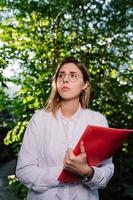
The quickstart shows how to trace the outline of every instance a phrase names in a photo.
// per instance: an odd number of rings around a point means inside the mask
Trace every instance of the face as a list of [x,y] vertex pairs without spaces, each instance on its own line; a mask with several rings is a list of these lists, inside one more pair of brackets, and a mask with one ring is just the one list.
[[73,63],[66,63],[60,68],[57,80],[57,89],[59,94],[62,98],[64,100],[70,100],[79,99],[80,94],[82,90],[86,88],[87,84],[87,83],[84,82],[82,73],[78,67]]

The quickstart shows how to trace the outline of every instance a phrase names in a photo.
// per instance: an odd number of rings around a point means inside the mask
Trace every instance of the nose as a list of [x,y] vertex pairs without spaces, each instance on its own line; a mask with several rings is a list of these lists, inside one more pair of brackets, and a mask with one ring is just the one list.
[[69,81],[68,76],[66,73],[63,79],[63,82],[68,82]]

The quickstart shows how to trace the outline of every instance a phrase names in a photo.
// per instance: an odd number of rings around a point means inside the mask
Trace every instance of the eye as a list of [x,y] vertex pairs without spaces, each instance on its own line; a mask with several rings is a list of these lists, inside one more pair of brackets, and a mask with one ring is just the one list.
[[58,76],[59,80],[60,79],[64,77],[64,74],[63,73],[59,73]]
[[77,78],[77,74],[76,73],[72,73],[70,74],[71,78]]

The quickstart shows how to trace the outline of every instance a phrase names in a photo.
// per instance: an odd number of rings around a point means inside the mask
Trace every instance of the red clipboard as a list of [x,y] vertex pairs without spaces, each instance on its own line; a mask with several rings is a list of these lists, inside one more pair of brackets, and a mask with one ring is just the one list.
[[[85,151],[86,149],[88,165],[91,166],[97,166],[101,164],[102,164],[103,161],[109,158],[115,154],[122,146],[124,142],[128,137],[130,133],[133,133],[133,130],[125,129],[121,129],[113,128],[98,126],[92,126],[88,125],[77,144],[74,150],[74,154],[77,155],[80,153],[80,142],[83,141],[84,141]],[[64,169],[63,169],[61,173],[58,178],[59,181],[63,183],[75,183],[79,181],[80,177],[77,175]]]

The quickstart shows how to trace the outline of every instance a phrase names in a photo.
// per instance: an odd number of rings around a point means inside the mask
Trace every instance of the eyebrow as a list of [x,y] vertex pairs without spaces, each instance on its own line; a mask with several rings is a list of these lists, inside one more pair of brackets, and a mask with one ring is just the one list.
[[[69,73],[77,73],[78,75],[78,73],[74,71],[70,71]],[[61,71],[58,73],[67,73],[65,71]]]

